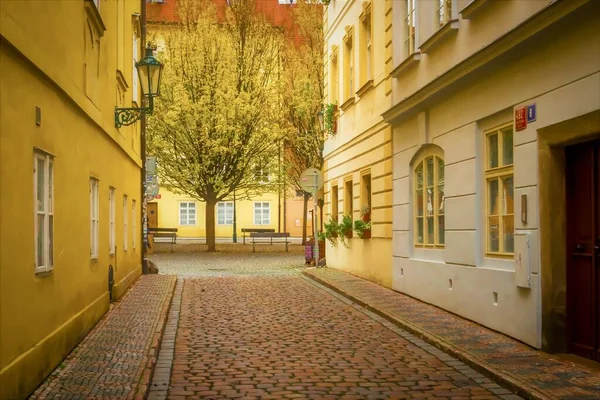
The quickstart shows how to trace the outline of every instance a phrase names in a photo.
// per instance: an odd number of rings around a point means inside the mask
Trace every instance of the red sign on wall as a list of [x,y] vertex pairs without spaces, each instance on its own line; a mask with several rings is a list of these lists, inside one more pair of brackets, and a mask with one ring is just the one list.
[[515,127],[516,131],[518,131],[526,129],[527,125],[527,121],[526,117],[527,117],[526,107],[522,107],[515,110]]

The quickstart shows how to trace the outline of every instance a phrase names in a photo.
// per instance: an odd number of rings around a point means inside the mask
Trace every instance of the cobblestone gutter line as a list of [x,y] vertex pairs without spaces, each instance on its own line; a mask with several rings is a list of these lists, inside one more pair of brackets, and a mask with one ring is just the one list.
[[144,399],[148,386],[150,373],[155,362],[157,346],[168,308],[176,277],[161,275],[145,275],[140,277],[121,299],[114,304],[112,308],[30,397],[35,399],[57,398],[68,399],[117,398],[124,399]]
[[[517,379],[510,374],[491,365],[487,362],[473,354],[469,353],[437,336],[431,333],[419,326],[384,309],[376,304],[369,304],[358,296],[351,292],[351,288],[345,290],[333,280],[331,282],[326,278],[319,277],[320,270],[311,269],[303,271],[303,275],[342,295],[370,311],[384,318],[399,327],[411,333],[426,342],[445,352],[486,375],[498,382],[503,386],[528,399],[543,400],[549,400],[557,397],[549,397],[539,391],[535,388]],[[340,271],[338,273],[346,275],[345,280],[361,279]],[[368,282],[377,287],[378,285]],[[591,399],[594,397],[585,397]]]
[[514,394],[509,390],[504,388],[482,374],[476,371],[461,361],[403,329],[399,328],[397,324],[391,322],[387,319],[355,302],[348,297],[339,293],[328,286],[321,284],[315,279],[310,278],[306,276],[301,277],[308,281],[313,285],[324,291],[344,303],[352,307],[415,345],[437,358],[449,367],[453,368],[482,386],[490,390],[493,394],[497,395],[504,400],[517,400],[522,398]]
[[160,342],[160,349],[158,355],[158,360],[154,369],[151,383],[148,395],[148,400],[159,400],[166,399],[168,392],[174,356],[176,334],[178,325],[181,306],[181,300],[184,283],[184,279],[178,278],[177,282],[169,311],[165,329]]

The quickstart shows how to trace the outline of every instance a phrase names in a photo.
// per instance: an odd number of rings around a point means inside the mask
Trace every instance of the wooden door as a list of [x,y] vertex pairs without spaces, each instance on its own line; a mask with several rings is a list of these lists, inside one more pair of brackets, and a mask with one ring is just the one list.
[[158,203],[154,202],[148,202],[147,205],[148,228],[157,228],[158,226]]
[[583,357],[600,361],[600,233],[600,140],[566,148],[566,189],[567,211],[567,336],[569,351]]

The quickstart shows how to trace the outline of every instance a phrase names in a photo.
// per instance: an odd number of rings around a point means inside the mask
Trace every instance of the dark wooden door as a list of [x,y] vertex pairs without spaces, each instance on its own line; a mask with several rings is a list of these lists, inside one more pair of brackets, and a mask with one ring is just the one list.
[[590,142],[566,148],[567,239],[567,335],[569,351],[583,357],[600,361],[600,211],[600,140]]
[[148,202],[147,205],[148,227],[149,228],[157,228],[158,226],[158,203],[154,202]]

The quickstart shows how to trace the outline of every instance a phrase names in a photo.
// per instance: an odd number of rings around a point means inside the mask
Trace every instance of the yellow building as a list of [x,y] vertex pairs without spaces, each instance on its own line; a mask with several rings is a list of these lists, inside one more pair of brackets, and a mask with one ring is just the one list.
[[115,129],[115,107],[131,107],[140,97],[132,60],[141,56],[140,0],[65,0],[61,1],[0,1],[0,297],[0,399],[26,398],[87,333],[109,308],[109,268],[114,271],[113,299],[120,297],[141,272],[140,212],[141,169],[139,124]]
[[327,265],[372,280],[388,287],[392,286],[392,159],[391,129],[380,115],[391,106],[391,83],[389,77],[391,50],[391,1],[331,1],[325,12],[325,83],[326,103],[336,105],[337,131],[330,135],[324,146],[325,212],[325,222],[332,218],[342,221],[344,215],[350,215],[353,221],[361,219],[362,210],[369,207],[372,227],[370,239],[352,238],[348,240],[348,246],[327,244]]
[[[272,229],[276,232],[289,232],[292,237],[302,237],[302,211],[303,205],[301,197],[284,199],[279,197],[277,193],[266,193],[249,200],[242,200],[236,199],[236,223],[238,242],[242,240],[242,229]],[[156,221],[157,227],[164,228],[178,228],[177,238],[206,238],[205,220],[205,203],[191,198],[185,195],[175,194],[164,189],[160,189],[160,198],[148,203],[148,210],[157,216],[150,219],[149,223]],[[234,212],[233,201],[218,202],[215,211],[215,227],[216,237],[231,239],[233,235],[233,218]],[[312,212],[307,220],[308,236],[311,236],[311,222]]]

